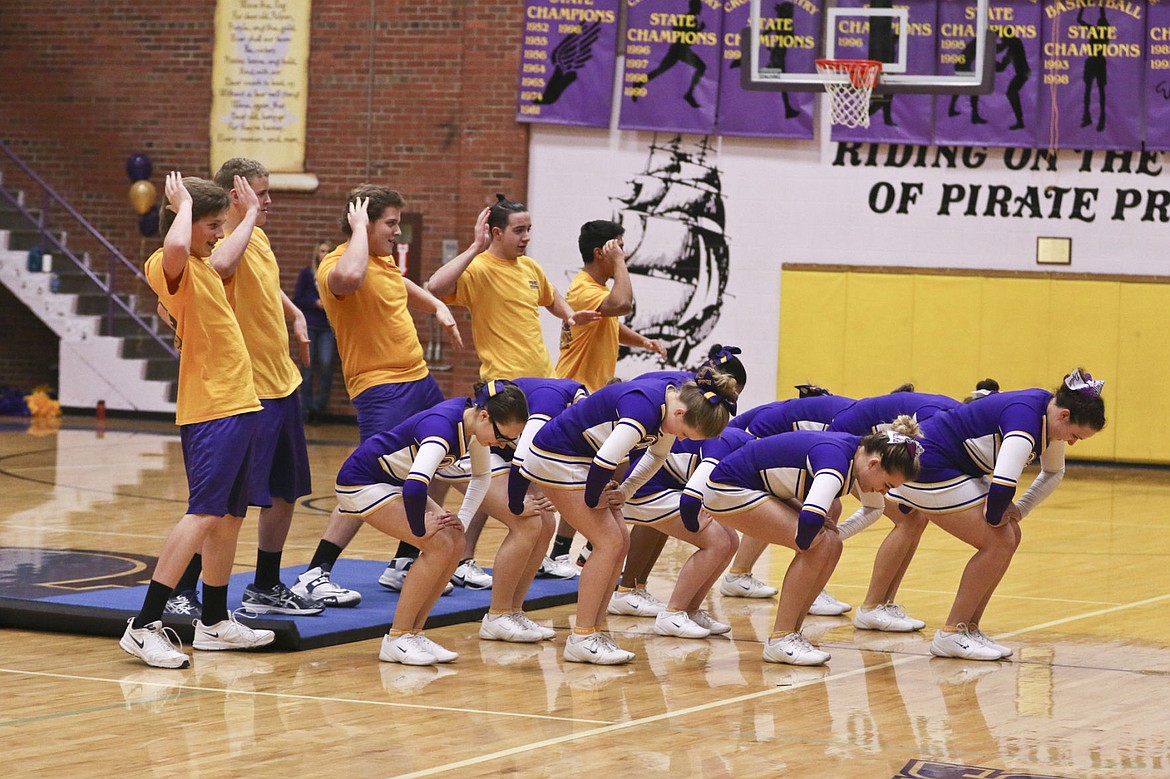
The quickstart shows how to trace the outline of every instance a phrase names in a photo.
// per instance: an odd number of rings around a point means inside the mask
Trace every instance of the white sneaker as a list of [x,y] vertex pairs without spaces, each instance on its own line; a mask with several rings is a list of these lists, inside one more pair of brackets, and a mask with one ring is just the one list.
[[537,573],[537,577],[544,578],[571,579],[580,575],[580,570],[568,561],[568,554],[555,559],[545,556]]
[[271,644],[275,638],[275,634],[272,630],[254,629],[237,622],[234,614],[229,614],[228,618],[212,625],[206,625],[198,619],[193,622],[195,631],[192,645],[194,649],[215,651],[257,648]]
[[619,648],[602,633],[595,633],[587,636],[571,635],[566,642],[563,652],[563,659],[569,662],[587,663],[599,665],[618,665],[626,663],[633,659],[634,653]]
[[489,589],[492,585],[492,576],[484,571],[472,558],[461,562],[452,576],[451,581],[454,585],[476,590]]
[[829,653],[816,648],[811,644],[797,631],[780,638],[767,640],[763,652],[763,659],[768,662],[810,666],[821,665],[828,661],[831,657]]
[[439,663],[447,663],[458,659],[459,654],[453,651],[447,649],[432,640],[420,631],[419,633],[414,634],[416,644],[432,654]]
[[301,597],[318,601],[328,607],[351,607],[359,604],[362,597],[360,592],[348,589],[331,581],[331,574],[319,567],[314,567],[300,574],[290,590]]
[[999,644],[993,640],[977,627],[970,627],[968,632],[974,638],[985,646],[1000,653],[1001,658],[1005,659],[1012,656],[1014,650],[1006,646]]
[[607,607],[607,614],[646,617],[656,616],[666,610],[666,604],[659,600],[644,588],[636,588],[629,591],[618,591],[614,592]]
[[706,638],[711,634],[710,630],[691,619],[687,612],[681,611],[673,612],[663,611],[656,616],[654,626],[655,633],[665,636],[673,636],[683,638]]
[[897,618],[903,619],[911,625],[913,630],[920,630],[926,626],[925,622],[907,614],[901,605],[890,602],[883,605],[887,613],[892,615]]
[[404,557],[392,559],[378,579],[379,584],[389,589],[396,591],[401,591],[407,572],[414,562],[416,558]]
[[[137,630],[132,627],[133,617],[127,621],[127,626],[119,642],[120,647],[128,653],[137,657],[150,666],[162,668],[185,668],[190,666],[190,658],[174,645],[180,642],[177,635],[171,628],[164,628],[161,621],[154,621]],[[174,635],[174,644],[170,637]]]
[[778,593],[777,589],[768,585],[757,579],[750,573],[734,574],[728,572],[720,582],[720,593],[725,596],[730,597],[757,598],[772,598]]
[[898,617],[897,612],[886,608],[888,604],[882,604],[872,608],[858,607],[852,621],[854,626],[859,629],[893,632],[910,632],[916,629],[910,621],[904,616]]
[[424,643],[418,640],[418,634],[407,633],[393,638],[388,633],[383,639],[379,654],[379,660],[387,662],[399,663],[418,666],[433,665],[439,661],[426,647]]
[[809,614],[823,616],[838,616],[847,612],[852,608],[850,604],[845,603],[837,599],[830,593],[826,590],[822,590],[817,596],[814,602],[808,611]]
[[[404,557],[392,559],[378,579],[379,584],[393,591],[401,591],[407,572],[414,562],[415,558]],[[454,586],[449,580],[445,585],[442,595],[447,595],[454,591]]]
[[930,647],[931,654],[938,657],[948,657],[975,660],[999,660],[1003,658],[1000,652],[985,645],[974,636],[970,632],[965,624],[960,624],[958,632],[950,633],[939,630],[932,641]]
[[485,614],[479,632],[480,639],[504,641],[519,643],[536,643],[544,640],[544,635],[541,631],[528,627],[513,614],[494,615]]
[[731,631],[731,625],[717,620],[706,610],[702,609],[698,609],[690,612],[688,614],[692,621],[707,629],[711,635],[723,635]]
[[532,620],[522,611],[517,611],[512,614],[513,618],[528,628],[536,631],[541,634],[543,640],[548,640],[553,639],[556,635],[555,629],[538,623]]

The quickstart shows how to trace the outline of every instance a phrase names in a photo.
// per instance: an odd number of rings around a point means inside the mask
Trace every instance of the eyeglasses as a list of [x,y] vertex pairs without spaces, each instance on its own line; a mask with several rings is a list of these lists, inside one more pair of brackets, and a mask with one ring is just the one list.
[[516,439],[502,434],[494,420],[489,416],[495,437],[497,442],[513,444],[516,444]]

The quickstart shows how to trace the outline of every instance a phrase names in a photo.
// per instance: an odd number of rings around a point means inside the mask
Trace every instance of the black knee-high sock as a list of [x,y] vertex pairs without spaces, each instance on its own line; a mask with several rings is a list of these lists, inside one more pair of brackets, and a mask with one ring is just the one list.
[[420,551],[418,548],[405,541],[400,541],[398,548],[395,555],[396,558],[405,557],[416,559],[419,557]]
[[201,554],[196,553],[180,578],[173,591],[177,593],[196,590],[202,569],[202,559]]
[[166,603],[172,592],[172,588],[151,579],[142,608],[133,621],[132,627],[139,630],[147,624],[161,619]]
[[203,593],[203,607],[201,621],[206,625],[213,625],[228,618],[227,603],[227,585],[219,586],[211,586],[204,582]]
[[282,551],[269,552],[258,549],[254,585],[259,590],[270,590],[280,583],[280,570]]
[[553,546],[549,556],[555,558],[569,554],[574,539],[573,536],[564,537],[559,535],[554,538]]
[[343,548],[322,538],[309,564],[308,569],[320,568],[324,571],[330,571],[342,552]]

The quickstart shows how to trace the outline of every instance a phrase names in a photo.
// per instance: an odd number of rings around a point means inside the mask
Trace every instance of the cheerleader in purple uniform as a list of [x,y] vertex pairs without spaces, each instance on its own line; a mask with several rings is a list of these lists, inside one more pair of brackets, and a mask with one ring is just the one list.
[[[918,473],[918,425],[908,417],[899,417],[893,430],[862,437],[841,433],[801,431],[751,441],[719,462],[704,488],[704,507],[716,520],[749,536],[796,550],[796,554],[784,576],[774,629],[763,650],[764,661],[800,665],[821,665],[831,657],[808,642],[800,632],[808,610],[836,567],[842,547],[835,525],[834,502],[845,494],[856,493],[870,512],[881,512],[884,494]],[[791,505],[793,498],[801,503],[798,510]]]
[[[667,609],[667,605],[649,592],[647,588],[648,579],[666,543],[668,535],[658,530],[655,526],[636,523],[630,526],[630,546],[617,591],[612,594],[607,610],[607,614],[647,617],[654,617]],[[747,381],[746,369],[739,357],[742,351],[739,347],[715,344],[709,350],[707,359],[699,369],[709,367],[735,378],[738,392],[742,393]],[[635,378],[672,378],[680,384],[693,378],[696,373],[684,371],[657,371],[644,374]]]
[[[734,378],[706,368],[695,379],[679,385],[672,379],[637,380],[606,386],[545,424],[536,435],[520,471],[525,479],[540,485],[557,510],[594,545],[582,571],[573,634],[565,644],[564,659],[605,665],[626,663],[635,655],[616,646],[600,629],[630,541],[620,505],[656,472],[666,459],[676,438],[701,439],[718,436],[726,426],[737,394]],[[632,449],[649,449],[620,485],[613,479],[627,462]]]
[[[489,447],[518,437],[529,415],[523,393],[509,382],[493,381],[481,388],[474,399],[454,398],[412,416],[390,430],[370,437],[353,452],[338,473],[336,489],[340,514],[358,517],[385,534],[417,545],[422,551],[404,582],[395,611],[392,628],[382,642],[379,659],[411,665],[427,665],[455,660],[458,655],[430,640],[422,632],[426,619],[458,564],[463,547],[463,529],[479,507],[491,481]],[[453,467],[465,455],[469,457],[471,477],[457,517],[427,499],[427,487],[439,469]]]
[[[1105,426],[1104,403],[1100,395],[1103,384],[1079,368],[1067,376],[1055,393],[1034,389],[993,394],[972,403],[934,415],[922,425],[926,447],[919,476],[889,494],[909,516],[920,514],[977,550],[965,569],[945,627],[936,633],[930,648],[935,656],[994,661],[1011,656],[1012,650],[991,640],[979,627],[989,600],[1008,567],[1021,539],[1019,521],[1056,489],[1064,475],[1065,448],[1090,437]],[[1038,456],[1041,472],[1018,500],[1014,500],[1022,469]]]
[[[903,608],[893,600],[926,525],[925,518],[918,516],[912,518],[896,510],[895,504],[887,503],[886,510],[894,525],[877,552],[868,592],[853,618],[854,626],[861,629],[901,632],[915,631],[925,627],[925,622],[907,615]],[[828,429],[832,431],[863,435],[888,429],[895,418],[907,414],[920,424],[938,412],[960,406],[961,402],[948,396],[910,391],[896,391],[886,395],[861,399],[836,415]],[[875,512],[866,515],[860,511],[839,525],[839,532],[843,541],[863,530],[881,515]]]
[[[532,643],[554,638],[553,628],[534,622],[523,611],[524,600],[541,564],[556,524],[551,504],[536,491],[526,499],[522,490],[514,508],[509,501],[509,491],[512,486],[515,457],[522,462],[535,432],[545,422],[588,393],[580,383],[569,380],[522,378],[511,382],[496,382],[497,386],[515,385],[523,391],[528,402],[528,419],[518,439],[502,438],[498,446],[490,448],[491,481],[479,509],[466,529],[463,557],[452,580],[455,584],[472,589],[492,589],[491,604],[481,623],[479,634],[482,639],[524,643]],[[492,574],[485,573],[474,561],[475,546],[488,515],[506,525],[507,533],[496,553]],[[463,492],[467,488],[471,474],[469,458],[465,456],[455,466],[438,471],[435,477]],[[477,391],[485,384],[478,383]]]
[[702,491],[711,472],[722,458],[752,439],[745,431],[727,427],[719,437],[703,440],[676,440],[666,462],[623,506],[624,517],[636,527],[652,527],[667,536],[678,538],[698,548],[682,567],[669,601],[655,617],[654,631],[661,635],[688,638],[700,638],[728,633],[732,626],[717,620],[701,606],[704,600],[731,560],[739,543],[738,533],[713,521],[709,515],[701,511]]
[[[812,385],[798,385],[798,398],[782,400],[761,405],[747,411],[733,419],[730,425],[747,431],[757,438],[801,430],[826,430],[835,415],[852,404],[854,399],[832,395],[828,390]],[[720,583],[720,593],[726,597],[769,598],[777,595],[777,589],[753,576],[752,570],[768,546],[767,542],[745,535],[727,574]],[[813,614],[834,616],[847,612],[851,606],[834,598],[829,592],[821,592],[810,608]]]

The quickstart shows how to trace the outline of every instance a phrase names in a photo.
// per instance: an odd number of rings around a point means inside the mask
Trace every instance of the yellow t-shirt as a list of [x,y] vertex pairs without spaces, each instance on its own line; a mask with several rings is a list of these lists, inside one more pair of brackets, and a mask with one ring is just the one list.
[[455,294],[443,298],[444,302],[469,308],[472,315],[472,331],[481,366],[481,379],[554,378],[553,367],[544,342],[539,319],[539,308],[552,304],[555,290],[535,260],[522,254],[515,260],[505,260],[485,251],[476,256],[459,278]]
[[[592,392],[604,386],[614,376],[619,346],[619,322],[617,317],[604,317],[598,321],[574,327],[562,332],[560,352],[556,370],[558,378],[570,378],[583,384]],[[572,281],[566,293],[566,303],[575,311],[598,309],[610,293],[609,287],[599,283],[583,269]]]
[[176,424],[185,425],[209,421],[262,409],[254,389],[251,363],[241,331],[227,299],[222,280],[204,259],[191,255],[174,292],[170,290],[164,273],[161,247],[144,264],[149,284],[174,321],[176,346],[180,351],[180,358],[176,416]]
[[367,272],[363,285],[355,292],[338,298],[329,290],[328,277],[349,244],[345,243],[337,247],[319,263],[317,279],[321,300],[336,337],[348,394],[353,399],[370,387],[384,384],[417,381],[429,375],[422,347],[412,318],[407,307],[406,287],[395,258],[369,255]]
[[266,234],[259,228],[254,228],[247,246],[234,274],[223,281],[229,302],[234,310],[251,359],[256,394],[261,400],[288,397],[301,384],[301,375],[289,352],[289,340],[280,288],[280,270]]

